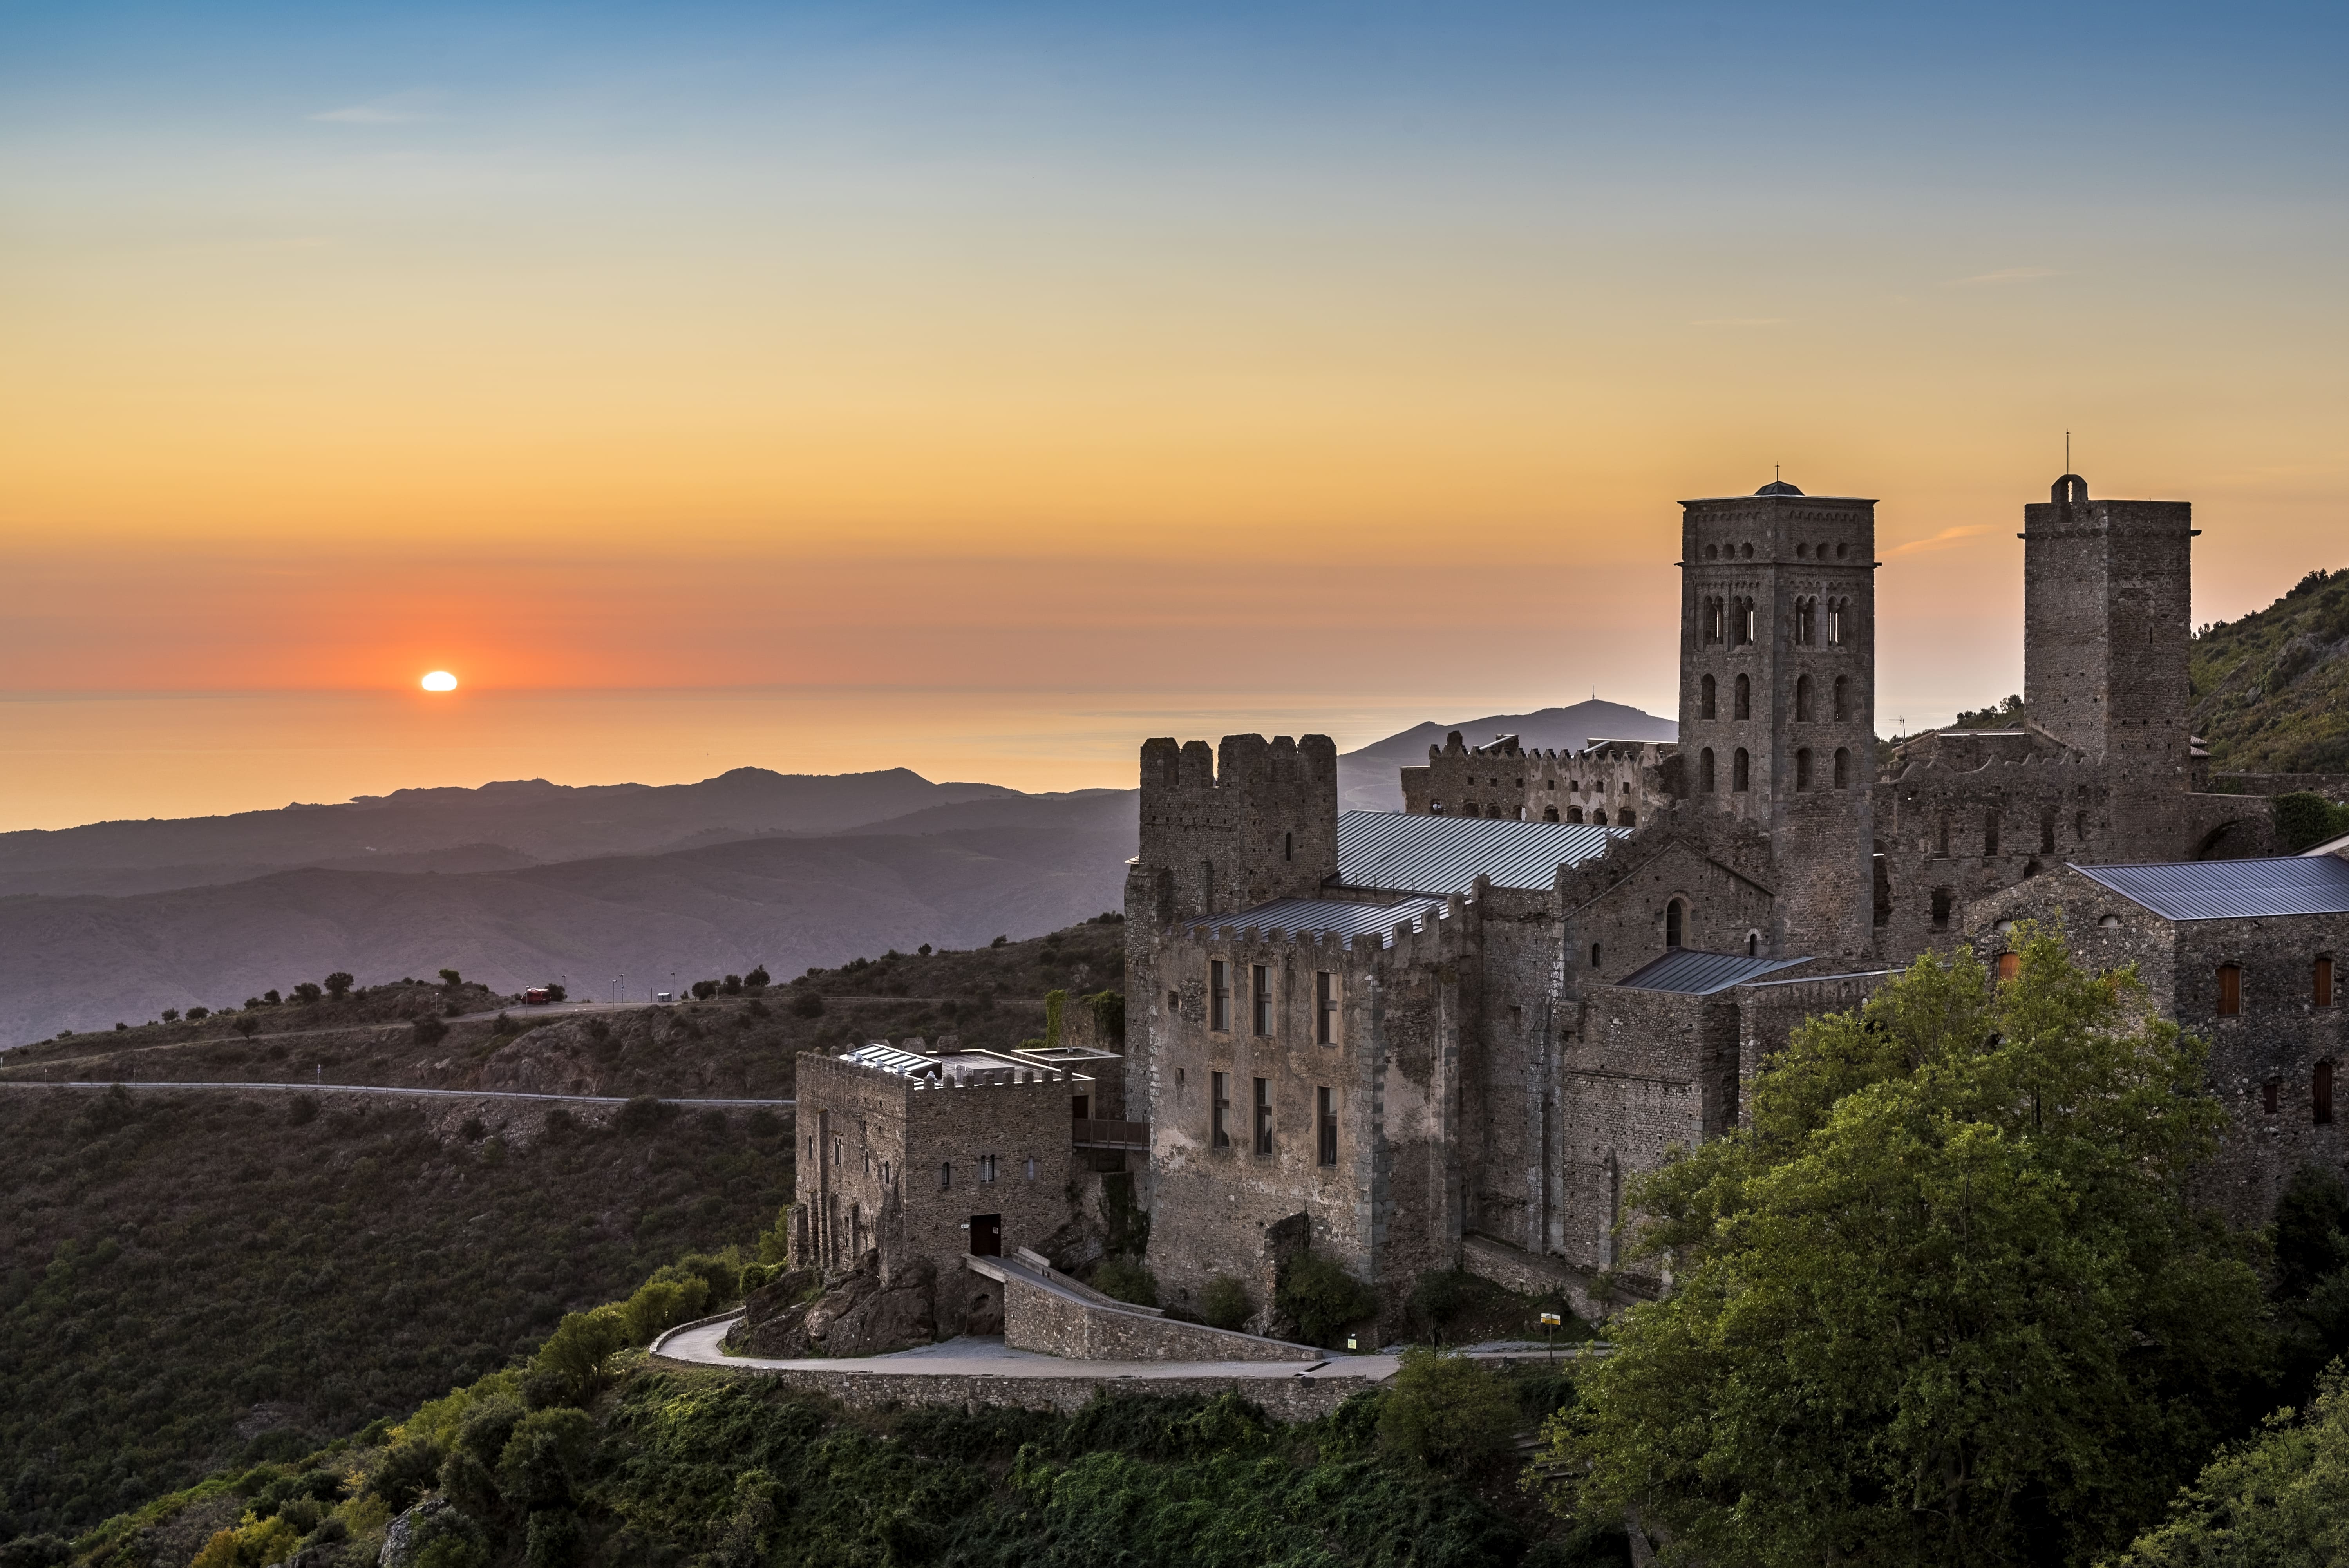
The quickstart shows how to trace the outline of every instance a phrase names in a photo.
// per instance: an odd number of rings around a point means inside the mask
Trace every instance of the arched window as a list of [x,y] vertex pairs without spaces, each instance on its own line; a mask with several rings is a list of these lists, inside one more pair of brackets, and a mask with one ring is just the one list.
[[1846,640],[1848,599],[1829,599],[1826,619],[1826,643],[1831,646],[1841,646]]
[[2020,970],[2020,953],[2009,951],[1998,955],[1996,962],[1996,978],[2001,982],[2012,981],[2018,977]]
[[1633,810],[1625,807],[1617,813],[1617,826],[1629,828],[1636,826],[1636,818]]
[[1715,777],[1715,757],[1712,748],[1708,747],[1701,750],[1699,756],[1699,788],[1701,793],[1714,793],[1716,787]]
[[1701,718],[1710,720],[1716,718],[1716,681],[1714,676],[1709,673],[1702,677],[1700,684],[1699,703]]
[[1809,645],[1813,640],[1816,605],[1816,598],[1799,598],[1795,601],[1794,612],[1794,642],[1798,645]]
[[1750,763],[1747,750],[1741,747],[1733,751],[1732,791],[1743,793],[1748,790],[1750,785]]
[[942,1162],[940,1168],[940,1190],[951,1189],[952,1169],[951,1162]]
[[1849,749],[1838,747],[1834,755],[1834,787],[1839,791],[1850,788],[1850,767],[1851,754]]
[[1997,810],[1992,809],[1985,813],[1983,836],[1984,847],[1983,852],[1987,857],[2001,854],[2001,818]]
[[1795,687],[1795,721],[1803,722],[1814,722],[1813,689],[1811,678],[1806,674],[1798,677]]
[[1948,929],[1951,920],[1953,894],[1950,888],[1938,888],[1931,890],[1930,901],[1930,919],[1932,929],[1939,930]]
[[1834,679],[1832,690],[1832,718],[1837,722],[1847,722],[1850,717],[1847,677],[1838,676]]
[[1521,821],[1526,819],[1526,807],[1520,805],[1515,808],[1514,819]]
[[1741,673],[1736,678],[1734,686],[1733,718],[1737,720],[1748,720],[1752,719],[1751,683],[1748,676]]
[[1758,931],[1749,931],[1746,942],[1746,954],[1750,957],[1758,956],[1760,942],[1760,935]]
[[2216,1013],[2221,1016],[2238,1016],[2241,1011],[2241,971],[2240,966],[2233,964],[2220,965],[2217,971],[2218,993]]
[[1607,812],[1603,809],[1593,812],[1590,821],[1595,825],[1604,826],[1608,824],[1609,818]]
[[1593,942],[1589,950],[1589,964],[1592,969],[1599,968],[1601,961],[1601,949],[1600,944]]
[[1284,833],[1284,859],[1293,861],[1293,832]]
[[1546,808],[1544,821],[1550,823],[1557,823],[1561,819],[1557,806],[1552,805]]
[[1585,820],[1582,809],[1578,806],[1569,806],[1567,811],[1567,822],[1573,824],[1580,824]]
[[1798,791],[1809,791],[1813,786],[1812,753],[1809,748],[1798,748],[1795,753],[1795,786]]
[[1737,621],[1738,639],[1741,645],[1751,646],[1756,641],[1757,623],[1754,601],[1749,597],[1738,600],[1739,606]]
[[1683,944],[1683,907],[1680,900],[1675,899],[1668,902],[1665,913],[1665,944],[1668,949],[1680,949]]

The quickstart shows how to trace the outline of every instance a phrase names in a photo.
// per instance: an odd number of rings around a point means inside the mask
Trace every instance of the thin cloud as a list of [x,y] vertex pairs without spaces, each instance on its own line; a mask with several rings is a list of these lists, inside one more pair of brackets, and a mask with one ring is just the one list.
[[1943,286],[1997,286],[2062,275],[2056,269],[2042,267],[2015,267],[2002,269],[1961,278],[1946,280]]
[[1691,324],[1697,327],[1754,327],[1784,324],[1789,318],[1778,317],[1717,317],[1694,319]]
[[407,123],[429,119],[437,96],[428,92],[406,92],[310,115],[306,119],[320,122],[368,125]]
[[1896,556],[1926,551],[1949,546],[1965,539],[1996,532],[1996,524],[1974,524],[1947,528],[1933,535],[1895,546],[1889,554]]

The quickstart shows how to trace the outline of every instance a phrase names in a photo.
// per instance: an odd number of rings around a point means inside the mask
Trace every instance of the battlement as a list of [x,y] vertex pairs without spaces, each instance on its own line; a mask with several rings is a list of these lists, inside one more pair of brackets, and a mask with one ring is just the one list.
[[1128,880],[1128,916],[1151,925],[1245,908],[1279,898],[1309,896],[1336,872],[1337,768],[1335,744],[1327,735],[1263,737],[1254,733],[1226,736],[1213,753],[1205,742],[1154,738],[1141,747],[1140,850]]
[[1390,951],[1402,962],[1458,955],[1473,938],[1472,919],[1481,913],[1491,886],[1480,876],[1470,895],[1454,894],[1444,901],[1422,900],[1396,907],[1400,917],[1375,929],[1344,931],[1299,926],[1195,920],[1180,922],[1162,934],[1165,943],[1199,947],[1212,945],[1243,961],[1274,962],[1292,958],[1304,966],[1334,969],[1374,960]]

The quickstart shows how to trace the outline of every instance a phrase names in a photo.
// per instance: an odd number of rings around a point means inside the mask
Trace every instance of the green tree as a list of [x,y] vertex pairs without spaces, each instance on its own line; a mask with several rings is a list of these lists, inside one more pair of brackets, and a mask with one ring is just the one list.
[[437,972],[444,987],[452,990],[463,984],[460,971],[452,968],[442,968]]
[[2018,976],[1994,986],[1973,955],[1925,956],[1857,1012],[1813,1019],[1756,1084],[1752,1129],[1677,1155],[1630,1195],[1648,1217],[1632,1255],[1674,1265],[1674,1291],[1616,1320],[1617,1354],[1583,1376],[1580,1403],[1548,1424],[1552,1503],[1593,1523],[1638,1512],[1706,1562],[1751,1563],[2077,1562],[2125,1543],[2209,1452],[2260,1368],[2268,1338],[2251,1245],[2189,1200],[2189,1177],[2213,1149],[2226,1113],[2202,1091],[2203,1046],[2148,1013],[2133,971],[2097,978],[2074,967],[2058,935],[2024,925],[2014,933]]
[[326,992],[335,1001],[339,1002],[345,999],[355,984],[355,977],[348,972],[337,971],[326,976],[323,983]]
[[1307,1342],[1324,1346],[1334,1345],[1349,1325],[1375,1314],[1378,1302],[1372,1292],[1331,1258],[1309,1251],[1300,1251],[1285,1260],[1278,1270],[1274,1305],[1295,1324]]
[[2286,853],[2294,853],[2349,832],[2349,805],[2337,805],[2318,794],[2308,792],[2293,792],[2276,796],[2271,802],[2271,811],[2278,841]]
[[547,1381],[565,1404],[585,1405],[602,1386],[610,1357],[633,1344],[623,1307],[608,1303],[587,1313],[566,1314],[533,1359],[531,1371]]
[[1526,1425],[1506,1377],[1461,1355],[1416,1346],[1406,1349],[1380,1411],[1379,1432],[1386,1445],[1425,1464],[1444,1469],[1481,1467],[1498,1458],[1511,1448],[1516,1433]]
[[322,989],[316,982],[304,981],[293,987],[293,995],[296,1001],[305,1004],[314,1003],[320,1000],[323,993]]
[[2287,1408],[2271,1417],[2258,1439],[2224,1449],[2171,1507],[2170,1521],[2145,1535],[2116,1561],[2116,1568],[2332,1568],[2349,1560],[2349,1385],[2338,1362],[2323,1376],[2316,1398],[2304,1415]]

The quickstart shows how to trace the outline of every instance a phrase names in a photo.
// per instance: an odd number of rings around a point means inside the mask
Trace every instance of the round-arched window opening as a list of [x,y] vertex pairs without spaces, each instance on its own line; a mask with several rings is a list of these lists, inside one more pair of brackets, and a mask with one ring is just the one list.
[[2116,914],[2106,913],[2098,919],[2097,925],[2099,929],[2118,929],[2123,923]]
[[1746,954],[1750,957],[1758,957],[1761,940],[1759,930],[1750,930],[1746,940]]
[[1601,961],[1601,945],[1595,942],[1590,946],[1589,954],[1589,964],[1592,969],[1599,968]]
[[1668,902],[1665,913],[1665,944],[1668,949],[1680,949],[1683,944],[1684,918],[1682,903],[1676,899]]
[[1751,558],[1754,552],[1752,543],[1745,543],[1740,548],[1740,554],[1743,558]]

